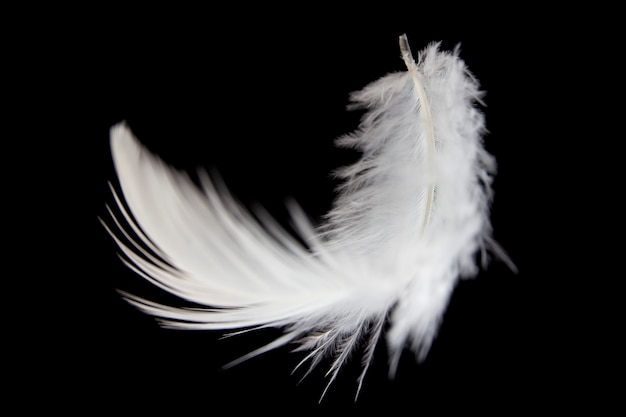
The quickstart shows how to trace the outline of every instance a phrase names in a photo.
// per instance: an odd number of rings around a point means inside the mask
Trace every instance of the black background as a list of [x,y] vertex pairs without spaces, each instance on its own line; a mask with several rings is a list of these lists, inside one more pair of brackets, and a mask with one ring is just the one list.
[[[232,412],[300,411],[371,410],[375,405],[391,411],[415,413],[451,409],[503,412],[579,406],[590,398],[574,394],[590,382],[581,358],[572,353],[576,346],[560,343],[576,321],[567,308],[563,288],[571,275],[560,260],[578,257],[575,241],[564,253],[555,249],[569,239],[562,204],[579,174],[554,166],[554,157],[567,161],[573,135],[554,133],[571,122],[572,115],[558,112],[567,104],[560,69],[570,57],[562,50],[564,33],[555,32],[541,42],[519,34],[519,29],[542,25],[540,17],[525,18],[523,26],[509,26],[479,9],[476,21],[455,10],[455,22],[440,23],[443,12],[399,7],[366,21],[356,16],[339,17],[335,10],[288,11],[264,7],[254,10],[242,5],[242,11],[146,9],[91,11],[39,26],[28,48],[16,47],[15,85],[19,93],[12,109],[27,115],[16,124],[28,150],[47,163],[39,165],[27,157],[22,172],[38,166],[46,193],[38,193],[33,206],[49,230],[27,252],[51,256],[24,264],[27,272],[45,263],[44,283],[36,284],[46,302],[27,308],[38,312],[24,329],[23,369],[16,387],[37,394],[48,409],[76,409],[88,415],[98,410],[153,410],[204,415],[228,408]],[[98,221],[113,200],[106,182],[115,180],[108,144],[109,128],[124,119],[142,142],[174,167],[191,171],[199,167],[217,169],[233,194],[246,205],[258,203],[285,222],[284,199],[294,197],[315,220],[330,208],[337,183],[328,173],[355,160],[358,154],[334,147],[333,139],[358,127],[359,113],[346,111],[349,93],[390,72],[403,70],[397,37],[406,32],[415,54],[432,41],[441,41],[445,50],[461,44],[461,56],[486,92],[487,148],[499,162],[491,217],[496,237],[520,270],[516,275],[497,261],[475,279],[459,283],[427,360],[419,365],[408,352],[403,356],[396,379],[388,379],[385,346],[381,343],[358,400],[354,402],[359,355],[346,366],[321,403],[317,403],[326,383],[324,364],[299,384],[303,371],[290,372],[304,356],[284,347],[225,371],[220,366],[269,341],[280,332],[268,331],[222,340],[219,333],[167,330],[120,299],[115,289],[150,292],[150,287],[121,264],[114,243]],[[25,193],[32,197],[32,182]]]

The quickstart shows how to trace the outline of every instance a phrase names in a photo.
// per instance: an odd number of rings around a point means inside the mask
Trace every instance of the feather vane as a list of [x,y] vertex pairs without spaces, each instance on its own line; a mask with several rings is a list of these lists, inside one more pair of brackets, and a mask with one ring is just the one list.
[[458,278],[475,276],[480,268],[476,256],[491,251],[514,267],[492,238],[489,216],[495,160],[483,147],[484,117],[478,108],[483,93],[459,56],[458,48],[451,52],[441,52],[437,43],[430,44],[414,61],[404,34],[399,44],[408,71],[387,75],[351,95],[352,107],[366,110],[357,131],[337,139],[337,145],[356,149],[363,154],[357,162],[336,172],[343,181],[336,200],[321,227],[313,227],[302,209],[293,203],[289,210],[303,244],[265,213],[254,216],[204,172],[199,187],[185,173],[175,170],[142,146],[123,122],[111,128],[111,150],[122,194],[112,189],[119,214],[109,209],[113,223],[102,222],[118,244],[125,264],[154,285],[200,307],[189,308],[165,305],[123,292],[129,302],[150,315],[158,317],[163,326],[184,329],[236,331],[268,327],[284,328],[284,336],[232,362],[229,366],[288,343],[299,342],[298,351],[309,352],[299,366],[310,360],[309,371],[330,356],[329,386],[355,349],[364,344],[363,371],[357,383],[359,391],[385,323],[391,324],[386,336],[390,354],[390,375],[394,375],[401,352],[408,346],[421,361],[427,353]]

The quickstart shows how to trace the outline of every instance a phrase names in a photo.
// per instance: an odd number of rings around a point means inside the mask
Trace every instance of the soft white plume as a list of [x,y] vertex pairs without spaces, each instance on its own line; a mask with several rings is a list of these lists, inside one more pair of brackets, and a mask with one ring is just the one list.
[[338,139],[338,145],[361,150],[361,160],[337,172],[344,181],[336,201],[321,227],[315,229],[295,204],[290,211],[304,245],[266,215],[252,216],[228,194],[224,187],[218,189],[208,175],[202,174],[200,188],[184,173],[176,171],[140,145],[124,123],[111,129],[111,150],[123,195],[113,194],[123,218],[110,211],[115,227],[105,226],[119,245],[128,266],[153,284],[200,307],[189,308],[168,306],[125,293],[126,300],[159,319],[164,326],[189,329],[236,330],[263,327],[281,327],[285,334],[274,342],[230,363],[234,364],[290,342],[297,342],[313,369],[324,357],[332,357],[329,373],[331,383],[350,354],[359,347],[364,351],[363,372],[358,382],[359,389],[386,321],[391,325],[386,337],[390,353],[390,375],[394,373],[401,352],[408,346],[421,360],[428,351],[457,280],[478,274],[477,258],[490,250],[509,262],[492,239],[489,212],[494,159],[483,149],[484,117],[476,106],[483,94],[457,52],[441,52],[437,43],[429,45],[414,62],[404,35],[399,40],[408,71],[387,75],[352,95],[353,107],[367,109],[357,131]]

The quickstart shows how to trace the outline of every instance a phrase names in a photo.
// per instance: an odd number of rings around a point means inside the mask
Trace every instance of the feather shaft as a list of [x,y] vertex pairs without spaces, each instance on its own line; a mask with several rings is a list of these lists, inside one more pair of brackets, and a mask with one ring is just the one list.
[[[426,133],[426,142],[427,146],[426,157],[426,163],[430,163],[428,156],[435,151],[435,135],[430,106],[424,86],[421,80],[421,75],[418,70],[414,59],[412,55],[406,34],[402,34],[399,39],[400,46],[402,57],[414,83],[416,93],[418,97],[418,101],[421,106],[421,113]],[[425,230],[428,226],[433,207],[435,188],[434,184],[428,187],[424,213],[424,219],[422,225],[422,230]]]

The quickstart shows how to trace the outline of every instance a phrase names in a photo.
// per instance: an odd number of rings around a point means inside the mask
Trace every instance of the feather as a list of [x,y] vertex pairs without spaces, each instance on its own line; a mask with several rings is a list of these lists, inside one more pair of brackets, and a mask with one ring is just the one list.
[[117,244],[127,266],[156,286],[195,305],[191,308],[167,305],[124,292],[124,298],[146,313],[155,316],[164,327],[239,332],[276,326],[285,332],[276,340],[232,362],[227,367],[294,341],[307,355],[298,366],[310,361],[309,371],[330,356],[328,388],[353,352],[364,345],[363,369],[358,381],[357,397],[379,338],[384,334],[390,351],[389,372],[393,377],[402,351],[409,347],[421,361],[426,356],[458,278],[475,276],[479,270],[478,258],[490,251],[515,268],[490,235],[489,207],[492,197],[491,184],[495,169],[495,159],[483,149],[484,117],[477,107],[483,93],[459,56],[459,47],[452,52],[442,52],[436,42],[421,51],[415,63],[404,35],[400,37],[400,49],[408,70],[385,76],[351,95],[352,107],[366,110],[357,131],[339,138],[336,144],[361,151],[360,160],[336,172],[342,181],[337,198],[320,227],[313,226],[302,209],[294,203],[289,207],[298,238],[284,229],[266,213],[251,214],[206,173],[201,173],[199,186],[186,173],[175,170],[142,146],[123,122],[111,128],[111,151],[122,194],[111,187],[119,214],[108,208],[114,224],[103,223]]

